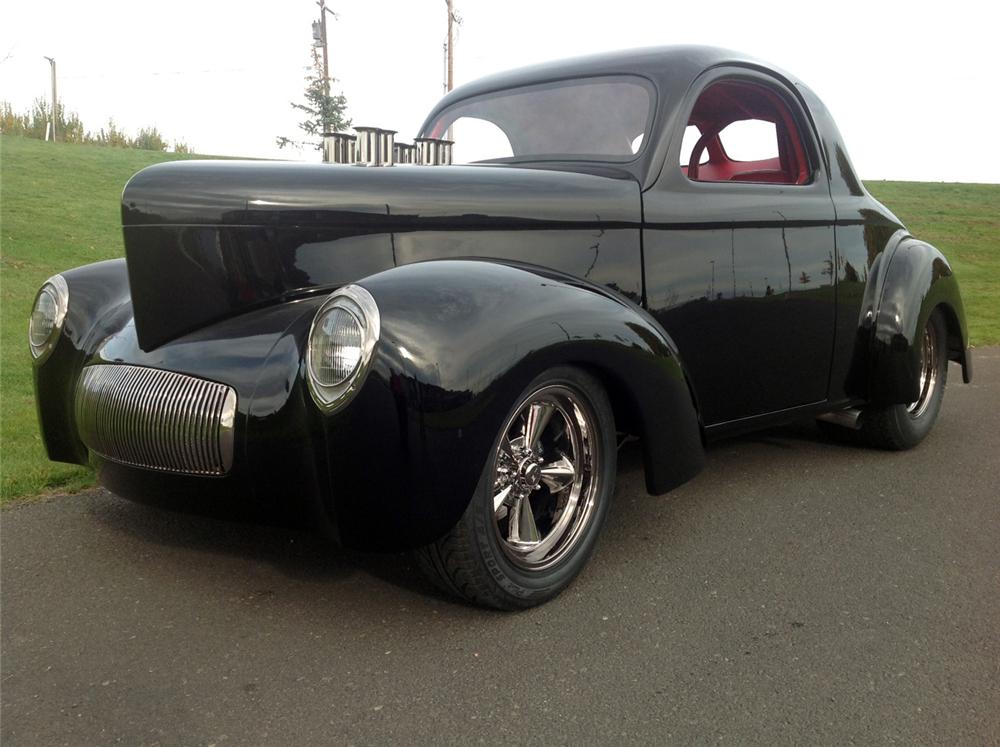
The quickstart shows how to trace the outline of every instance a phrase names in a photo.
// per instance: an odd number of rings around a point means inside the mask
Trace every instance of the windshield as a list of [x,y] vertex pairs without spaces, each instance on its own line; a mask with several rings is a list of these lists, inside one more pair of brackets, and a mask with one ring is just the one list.
[[644,79],[636,76],[619,75],[568,80],[501,91],[461,101],[443,111],[424,134],[454,141],[453,163],[554,160],[631,161],[642,151],[651,123],[654,101],[652,86]]

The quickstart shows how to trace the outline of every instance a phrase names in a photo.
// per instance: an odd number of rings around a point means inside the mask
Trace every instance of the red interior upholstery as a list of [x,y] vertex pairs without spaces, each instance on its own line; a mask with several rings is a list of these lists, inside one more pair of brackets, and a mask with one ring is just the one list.
[[[698,171],[698,181],[752,181],[787,182],[787,175],[780,165],[780,158],[750,162],[733,161],[727,158],[718,162],[711,161],[701,165]],[[750,178],[758,174],[761,178]]]
[[731,181],[758,182],[788,183],[788,176],[784,171],[777,169],[762,169],[754,171],[745,171],[735,174],[728,179]]
[[[741,80],[724,80],[711,85],[700,96],[690,117],[689,125],[695,125],[703,135],[695,147],[688,165],[681,168],[690,178],[700,181],[727,181],[805,184],[809,179],[808,161],[796,121],[781,95],[764,85]],[[718,136],[730,123],[748,119],[760,120],[774,123],[777,136],[778,157],[759,161],[735,161],[727,155]],[[697,164],[703,150],[709,153],[708,163]]]

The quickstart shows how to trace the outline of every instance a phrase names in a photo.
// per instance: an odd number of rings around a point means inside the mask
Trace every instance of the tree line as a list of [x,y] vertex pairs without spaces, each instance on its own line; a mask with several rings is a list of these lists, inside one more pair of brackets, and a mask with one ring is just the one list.
[[[111,118],[107,125],[95,131],[87,130],[76,112],[67,113],[60,103],[56,108],[56,127],[57,139],[64,142],[93,144],[114,147],[159,151],[165,151],[171,146],[155,126],[141,128],[135,135],[131,135],[118,127]],[[40,139],[45,139],[48,127],[52,119],[51,105],[45,99],[36,99],[28,111],[17,113],[9,102],[0,102],[0,133]],[[173,141],[173,151],[179,153],[190,153],[191,149],[185,142]]]

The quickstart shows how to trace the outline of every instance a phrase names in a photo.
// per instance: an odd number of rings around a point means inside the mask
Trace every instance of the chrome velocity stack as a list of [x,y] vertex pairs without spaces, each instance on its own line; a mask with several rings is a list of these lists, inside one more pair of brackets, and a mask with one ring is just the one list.
[[336,132],[332,133],[324,133],[324,162],[338,164],[355,164],[357,160],[356,150],[357,146],[357,137],[348,133]]
[[389,166],[393,165],[395,131],[372,127],[354,127],[357,134],[357,160],[359,164],[370,166]]
[[437,138],[424,137],[415,139],[415,144],[418,151],[418,163],[425,165],[450,165],[452,162],[452,151],[453,141]]
[[394,148],[394,160],[396,164],[412,164],[416,163],[417,155],[417,148],[415,145],[403,143],[395,143]]

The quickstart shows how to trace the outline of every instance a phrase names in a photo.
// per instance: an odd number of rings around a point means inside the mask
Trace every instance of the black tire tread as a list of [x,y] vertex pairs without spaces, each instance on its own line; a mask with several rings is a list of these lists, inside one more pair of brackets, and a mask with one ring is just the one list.
[[866,445],[875,448],[896,451],[902,451],[911,447],[904,439],[898,424],[899,410],[906,407],[900,404],[884,408],[867,410],[862,416],[861,427],[857,433],[862,442]]
[[415,551],[418,564],[427,577],[445,593],[463,598],[475,604],[502,609],[517,609],[508,600],[495,594],[490,577],[479,561],[479,557],[463,532],[452,529],[438,540]]

